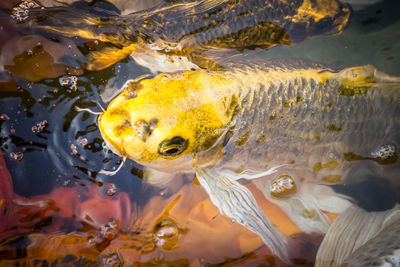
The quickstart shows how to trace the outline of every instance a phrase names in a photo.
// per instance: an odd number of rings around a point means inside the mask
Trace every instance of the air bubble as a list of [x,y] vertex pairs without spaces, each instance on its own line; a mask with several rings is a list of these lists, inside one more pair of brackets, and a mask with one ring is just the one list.
[[4,114],[4,113],[0,115],[0,119],[4,121],[6,120],[10,120],[10,119],[7,114]]
[[75,76],[68,76],[60,78],[60,82],[61,86],[67,90],[67,92],[75,92],[77,90],[77,86],[78,78]]
[[107,153],[109,149],[106,143],[104,141],[102,144],[102,148],[103,152]]
[[80,144],[83,146],[87,145],[88,141],[86,138],[82,138],[80,141]]
[[276,197],[289,197],[293,195],[297,192],[297,190],[295,182],[291,176],[286,174],[282,174],[272,180],[270,184],[270,188],[271,196]]
[[29,9],[30,9],[38,7],[40,6],[33,1],[23,1],[21,2],[11,10],[11,18],[18,23],[24,23],[29,17]]
[[167,81],[169,78],[169,76],[165,74],[163,74],[161,80],[163,82],[167,82]]
[[153,232],[153,237],[154,241],[158,247],[160,247],[166,250],[170,250],[174,248],[176,245],[178,241],[179,233],[178,227],[172,221],[168,220],[163,220],[160,222],[154,227]]
[[159,196],[163,196],[167,194],[168,192],[168,188],[163,188],[165,189],[161,190],[159,194],[161,195]]
[[94,236],[89,236],[88,239],[88,244],[92,246],[95,246],[96,244],[96,237]]
[[117,189],[115,185],[113,184],[107,184],[106,187],[106,194],[110,196],[116,195],[115,194],[117,191]]
[[11,152],[9,155],[10,157],[17,161],[21,161],[23,157],[23,153],[21,152],[15,152],[17,153]]
[[102,265],[100,266],[108,266],[113,267],[122,266],[121,259],[120,261],[118,254],[116,253],[112,253],[114,254],[106,255],[102,258]]
[[77,147],[73,144],[71,144],[70,147],[71,151],[71,155],[77,155],[78,154],[77,149]]
[[101,227],[101,233],[100,231],[101,236],[105,239],[110,240],[114,239],[118,234],[119,230],[118,225],[116,220],[112,219],[107,223],[107,224]]
[[36,125],[32,126],[32,132],[35,133],[39,133],[43,132],[47,125],[47,120],[43,120],[43,121],[36,123]]

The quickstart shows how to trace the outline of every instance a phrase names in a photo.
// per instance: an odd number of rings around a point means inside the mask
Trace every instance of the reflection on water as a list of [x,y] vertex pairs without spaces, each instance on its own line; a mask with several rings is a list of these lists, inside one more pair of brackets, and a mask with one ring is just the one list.
[[[225,60],[280,58],[304,58],[338,68],[371,64],[391,74],[397,74],[400,66],[400,25],[395,11],[400,8],[397,2],[387,0],[364,5],[359,1],[348,26],[348,7],[334,1],[326,8],[327,1],[317,1],[321,6],[300,6],[301,1],[292,1],[292,7],[284,1],[271,1],[271,5],[281,5],[273,12],[256,1],[248,1],[248,6],[240,5],[241,1],[211,1],[206,6],[187,1],[153,1],[145,6],[133,7],[123,1],[74,1],[73,8],[48,7],[58,5],[51,1],[40,1],[44,8],[31,1],[0,3],[0,142],[2,154],[0,164],[0,257],[4,263],[46,264],[108,265],[117,266],[134,264],[176,266],[243,265],[289,266],[272,254],[259,237],[220,213],[194,177],[188,174],[152,181],[155,185],[144,184],[145,170],[133,161],[127,161],[119,172],[112,177],[99,173],[103,170],[114,171],[120,166],[122,160],[108,149],[100,135],[95,115],[78,111],[76,107],[99,111],[108,104],[103,102],[128,80],[155,73],[167,65],[167,69],[201,67],[222,67]],[[400,181],[382,182],[373,174],[362,172],[373,162],[374,169],[385,176],[398,178],[398,151],[390,144],[382,144],[368,155],[346,154],[346,160],[360,162],[360,171],[344,184],[337,184],[335,190],[355,198],[362,208],[374,210],[388,209],[399,199]],[[261,191],[252,184],[248,184],[261,208],[282,233],[295,237],[295,243],[289,250],[292,266],[312,266],[323,235],[303,233],[279,207],[266,200]],[[290,175],[281,175],[271,185],[271,195],[279,198],[296,194],[297,187]],[[322,160],[313,170],[321,176],[326,169],[336,168],[335,162]],[[154,7],[149,13],[143,12],[123,18],[118,13],[127,14],[129,9],[138,10]],[[337,182],[340,178],[327,175],[328,182]],[[326,214],[332,221],[338,214]],[[307,12],[313,7],[318,13]],[[372,197],[365,199],[365,191]]]

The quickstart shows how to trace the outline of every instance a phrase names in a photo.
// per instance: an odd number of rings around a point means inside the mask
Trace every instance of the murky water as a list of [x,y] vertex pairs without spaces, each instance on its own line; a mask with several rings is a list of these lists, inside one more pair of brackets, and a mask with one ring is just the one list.
[[[80,63],[87,60],[77,45],[83,41],[79,38],[66,37],[51,41],[39,31],[27,32],[16,25],[22,24],[28,15],[23,9],[18,14],[11,10],[16,4],[0,2],[0,46],[1,50],[0,73],[0,146],[3,158],[0,162],[0,258],[6,263],[24,262],[29,266],[35,262],[44,264],[56,261],[60,264],[76,263],[85,267],[91,263],[109,266],[138,263],[145,265],[186,266],[222,265],[231,266],[287,266],[270,254],[269,250],[256,235],[226,217],[222,216],[192,175],[178,175],[160,188],[143,184],[143,167],[129,159],[114,177],[101,174],[101,170],[113,171],[118,168],[122,160],[105,146],[97,126],[97,116],[84,112],[78,112],[75,107],[101,112],[100,104],[105,108],[104,95],[122,86],[126,80],[150,74],[149,70],[128,57],[100,71],[84,71]],[[258,60],[268,58],[303,58],[340,69],[345,67],[371,64],[390,74],[400,74],[400,2],[388,0],[356,8],[350,25],[340,34],[331,35],[323,34],[291,46],[277,46],[264,50],[245,50],[242,56],[247,60]],[[322,236],[303,234],[278,207],[270,203],[259,204],[283,233],[297,235],[301,249],[291,255],[293,266],[312,266]],[[362,189],[342,188],[338,185],[337,190],[356,198],[365,209],[380,210],[389,208],[398,200],[400,185],[397,189],[375,181],[372,176],[373,182],[364,181]],[[95,14],[104,16],[118,9],[101,1],[94,5],[81,2],[75,5]],[[375,198],[365,199],[360,192],[374,192]],[[394,172],[398,170],[398,163],[387,171]],[[256,199],[263,199],[260,192]]]

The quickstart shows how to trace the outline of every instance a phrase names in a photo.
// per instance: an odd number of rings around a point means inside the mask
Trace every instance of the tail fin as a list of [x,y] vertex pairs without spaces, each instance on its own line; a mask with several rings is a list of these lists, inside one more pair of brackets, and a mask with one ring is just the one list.
[[[392,225],[399,225],[400,217],[400,210],[398,206],[390,210],[382,212],[368,212],[356,206],[351,206],[334,220],[321,245],[317,253],[316,266],[340,266],[347,259],[351,259],[354,252],[359,250],[365,244],[370,240],[380,238],[381,244],[384,242],[390,242],[390,240],[384,240],[388,235],[380,236],[387,230],[392,239],[392,243],[398,239],[398,235],[394,232],[392,228],[386,228]],[[383,257],[385,247],[373,247],[374,255],[367,253],[358,253],[370,257]],[[364,266],[364,265],[357,261],[357,265]],[[400,230],[398,226],[396,231]]]
[[365,94],[368,89],[374,86],[378,85],[387,84],[391,84],[395,83],[400,84],[400,77],[395,76],[391,76],[380,71],[371,65],[366,65],[357,67],[347,68],[337,73],[335,77],[341,84],[339,91],[342,95],[351,96],[356,95]]

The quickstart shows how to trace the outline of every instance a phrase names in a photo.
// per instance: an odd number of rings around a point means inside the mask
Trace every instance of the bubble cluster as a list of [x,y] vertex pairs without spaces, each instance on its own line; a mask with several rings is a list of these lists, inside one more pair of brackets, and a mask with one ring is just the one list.
[[384,160],[389,158],[395,156],[395,146],[387,144],[384,144],[380,146],[374,151],[370,153],[372,157]]
[[121,259],[120,261],[118,254],[116,253],[112,253],[114,254],[105,255],[102,257],[101,262],[101,266],[105,266],[116,267],[122,266]]
[[286,174],[282,174],[272,180],[270,184],[270,188],[271,196],[276,197],[287,197],[291,196],[296,193],[297,190],[295,182],[291,176]]
[[43,121],[37,123],[36,125],[32,126],[32,132],[35,133],[39,133],[43,132],[46,127],[48,123],[47,120],[43,120]]
[[108,145],[104,142],[102,142],[102,148],[103,152],[107,153],[109,150]]
[[179,233],[178,227],[172,221],[168,220],[163,220],[160,222],[154,227],[153,232],[153,239],[156,245],[166,250],[170,250],[174,248],[178,241]]
[[117,221],[113,219],[111,219],[107,224],[101,227],[100,233],[101,237],[107,240],[111,240],[115,238],[118,234],[119,230]]
[[71,155],[77,155],[78,153],[76,145],[72,144],[70,146],[71,151]]
[[65,76],[67,77],[62,77],[60,78],[60,82],[61,86],[67,90],[69,92],[75,92],[77,90],[77,86],[78,78],[75,76]]
[[96,236],[90,236],[89,235],[88,240],[89,245],[93,246],[97,244],[96,239],[97,239]]
[[17,161],[21,161],[23,157],[23,153],[21,152],[15,152],[17,153],[12,152],[9,154],[10,158],[11,158]]
[[6,120],[10,120],[10,119],[7,114],[4,114],[4,113],[0,115],[0,119],[4,121]]
[[97,233],[93,233],[91,234],[87,237],[87,241],[88,245],[93,246],[100,247],[104,245],[104,244],[108,244],[109,242],[117,237],[119,232],[118,223],[115,219],[110,219],[108,223],[100,227],[99,231]]
[[33,1],[30,1],[26,0],[21,2],[17,5],[11,10],[11,18],[18,23],[24,23],[29,17],[29,11],[30,9],[39,7],[39,5]]

